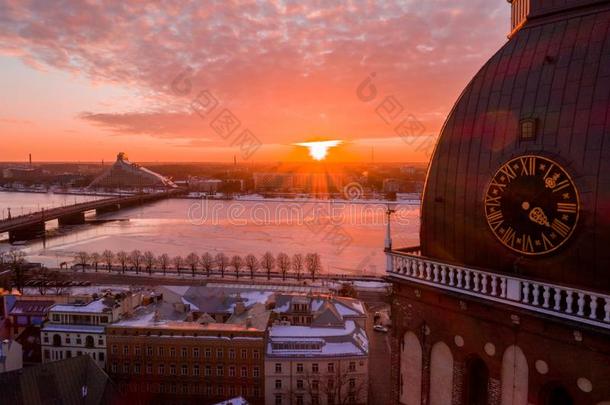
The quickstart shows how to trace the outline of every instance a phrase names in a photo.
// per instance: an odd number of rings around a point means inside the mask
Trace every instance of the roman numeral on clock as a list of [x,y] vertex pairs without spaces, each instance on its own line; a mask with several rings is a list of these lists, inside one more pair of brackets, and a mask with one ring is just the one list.
[[522,249],[524,252],[528,252],[533,253],[534,251],[534,249],[531,237],[528,235],[524,234],[522,237]]
[[495,230],[503,223],[503,215],[501,211],[496,211],[487,215],[488,222],[494,231]]
[[553,193],[557,192],[565,188],[570,186],[570,182],[566,179],[558,183],[554,189],[553,187]]
[[500,205],[501,196],[493,196],[487,195],[485,198],[485,202],[486,206],[494,206],[499,207]]
[[541,235],[542,241],[543,239],[544,250],[549,250],[553,248],[554,246],[553,244],[543,232]]
[[504,165],[500,170],[501,173],[505,174],[509,181],[513,179],[517,176],[515,171],[509,166],[511,165]]
[[516,233],[510,226],[503,235],[501,239],[502,242],[511,247],[514,247],[514,245]]
[[577,211],[577,204],[575,203],[557,203],[557,211],[563,213],[576,213]]
[[528,157],[526,158],[521,158],[519,159],[521,164],[521,175],[525,175],[530,176],[535,175],[536,169],[536,161],[535,157]]
[[561,221],[557,219],[554,219],[551,225],[551,228],[560,235],[565,238],[568,234],[570,230],[570,227]]

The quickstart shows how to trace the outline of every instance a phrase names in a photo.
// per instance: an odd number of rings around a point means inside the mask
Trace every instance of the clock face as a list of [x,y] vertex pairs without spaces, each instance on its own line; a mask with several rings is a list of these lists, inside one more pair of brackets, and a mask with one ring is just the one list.
[[504,164],[496,173],[487,188],[484,201],[485,213],[490,229],[503,245],[521,254],[528,255],[539,255],[554,251],[566,242],[572,234],[578,221],[580,206],[578,192],[571,178],[559,164],[547,158],[533,155],[525,155],[513,159]]

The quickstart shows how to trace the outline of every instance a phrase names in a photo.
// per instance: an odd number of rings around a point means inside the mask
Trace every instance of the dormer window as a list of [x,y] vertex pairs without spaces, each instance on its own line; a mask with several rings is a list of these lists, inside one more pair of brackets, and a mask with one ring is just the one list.
[[532,141],[536,139],[536,132],[537,122],[535,118],[528,118],[520,120],[520,141]]

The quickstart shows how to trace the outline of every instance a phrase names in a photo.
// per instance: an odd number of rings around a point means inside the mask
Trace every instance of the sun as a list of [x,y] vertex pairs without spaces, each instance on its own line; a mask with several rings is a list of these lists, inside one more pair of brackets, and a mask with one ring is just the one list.
[[297,143],[294,145],[305,147],[307,147],[309,151],[309,155],[315,160],[320,161],[326,158],[327,155],[330,148],[335,147],[341,144],[343,142],[340,140],[329,140],[327,141],[317,141]]

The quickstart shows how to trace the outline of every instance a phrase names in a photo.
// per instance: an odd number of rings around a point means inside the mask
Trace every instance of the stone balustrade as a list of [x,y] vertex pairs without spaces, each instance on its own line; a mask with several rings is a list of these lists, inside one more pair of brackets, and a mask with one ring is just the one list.
[[441,289],[478,297],[562,318],[610,329],[610,296],[595,292],[501,274],[483,271],[449,264],[422,257],[417,249],[408,249],[404,251],[391,251],[386,253],[390,258],[387,271],[389,277],[401,279]]

